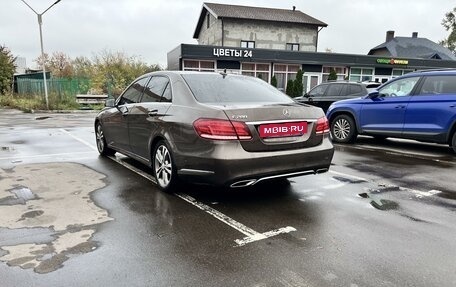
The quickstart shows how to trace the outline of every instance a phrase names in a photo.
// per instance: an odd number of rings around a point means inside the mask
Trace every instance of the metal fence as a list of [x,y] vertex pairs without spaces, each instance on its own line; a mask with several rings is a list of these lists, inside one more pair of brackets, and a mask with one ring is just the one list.
[[[48,92],[53,93],[58,95],[73,96],[80,94],[86,94],[90,88],[90,80],[86,79],[72,79],[61,78],[57,79],[47,79]],[[17,79],[17,93],[23,95],[40,95],[44,94],[44,83],[42,79]]]

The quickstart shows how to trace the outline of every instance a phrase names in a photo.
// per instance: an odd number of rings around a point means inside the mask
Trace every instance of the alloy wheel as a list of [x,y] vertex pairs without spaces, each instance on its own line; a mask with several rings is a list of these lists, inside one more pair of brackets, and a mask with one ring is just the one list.
[[172,179],[172,162],[170,153],[168,149],[165,145],[161,144],[156,150],[155,154],[154,163],[154,169],[157,181],[161,188],[166,188],[169,186]]
[[351,127],[349,122],[345,119],[343,118],[339,118],[334,124],[333,132],[335,137],[340,140],[345,140],[349,136]]

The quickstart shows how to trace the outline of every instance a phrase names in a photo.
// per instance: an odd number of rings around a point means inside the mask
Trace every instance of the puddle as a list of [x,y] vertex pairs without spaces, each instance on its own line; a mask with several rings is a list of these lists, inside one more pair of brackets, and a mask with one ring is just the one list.
[[382,199],[378,199],[375,197],[366,193],[361,193],[357,195],[362,198],[369,199],[367,198],[371,199],[370,204],[375,208],[379,210],[385,211],[390,210],[396,210],[399,208],[399,204],[396,202],[390,200]]
[[[91,193],[106,186],[105,176],[83,165],[70,163],[48,163],[38,164],[20,165],[8,170],[0,169],[0,208],[1,212],[0,221],[0,261],[11,267],[18,267],[24,269],[31,269],[36,273],[44,274],[52,272],[64,267],[65,262],[75,257],[91,252],[99,247],[101,243],[92,240],[98,225],[111,220],[106,210],[96,205],[90,198]],[[20,178],[22,185],[16,184]]]
[[23,214],[22,213],[21,219],[18,220],[24,220],[28,218],[34,218],[42,215],[43,213],[44,215],[44,211],[40,210],[35,210],[37,211],[33,211],[27,212]]
[[333,180],[334,179],[341,182],[355,184],[361,183],[365,183],[367,181],[363,180],[359,180],[359,179],[357,180],[344,177],[337,176],[333,176]]
[[5,151],[10,152],[16,150],[14,148],[10,147],[1,147],[1,151]]
[[35,120],[43,120],[51,118],[50,116],[43,116],[39,117],[36,117]]
[[378,200],[372,200],[370,203],[373,207],[379,210],[385,211],[390,210],[396,210],[399,208],[399,204],[393,201],[382,199]]
[[38,199],[38,198],[29,188],[25,187],[18,187],[13,189],[7,190],[8,191],[14,194],[14,196],[10,196],[3,198],[0,199],[0,206],[3,205],[19,205],[17,204],[25,205],[27,201],[32,200]]

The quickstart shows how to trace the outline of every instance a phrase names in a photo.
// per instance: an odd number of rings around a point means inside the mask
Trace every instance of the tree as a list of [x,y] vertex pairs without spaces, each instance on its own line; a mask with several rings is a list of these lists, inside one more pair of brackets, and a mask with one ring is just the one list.
[[277,79],[275,75],[273,75],[271,79],[271,85],[277,88],[278,82],[277,84]]
[[81,56],[82,57],[77,57],[72,61],[71,66],[72,64],[73,73],[74,77],[79,78],[87,78],[87,79],[91,77],[93,69],[94,68],[92,62],[88,58]]
[[137,57],[133,56],[128,56],[122,52],[113,52],[106,50],[104,50],[97,55],[95,55],[92,62],[94,66],[91,77],[92,83],[92,87],[96,89],[96,92],[100,92],[118,95],[126,88],[126,86],[139,76],[153,69],[157,69],[159,65],[149,66]]
[[447,48],[451,51],[456,55],[456,6],[453,10],[445,14],[445,18],[443,19],[441,24],[445,27],[446,31],[447,31],[451,32],[447,38],[440,42],[440,44]]
[[49,62],[50,70],[49,70],[53,76],[53,77],[62,78],[70,78],[73,76],[73,72],[72,61],[70,57],[62,52],[54,52],[51,57]]
[[303,95],[303,72],[300,68],[297,73],[296,78],[294,84],[294,97],[299,97]]
[[330,72],[328,77],[328,81],[332,81],[337,80],[337,74],[334,68],[330,68]]
[[287,81],[286,92],[286,94],[290,96],[291,97],[293,97],[294,93],[294,80],[291,80],[291,79]]
[[16,68],[15,62],[16,58],[12,55],[10,50],[6,47],[0,45],[0,94],[4,94],[10,90],[13,78],[14,73]]

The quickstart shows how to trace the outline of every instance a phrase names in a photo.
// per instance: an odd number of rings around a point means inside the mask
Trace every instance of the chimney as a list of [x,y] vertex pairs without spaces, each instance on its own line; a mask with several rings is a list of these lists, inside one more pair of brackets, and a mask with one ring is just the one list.
[[296,6],[293,6],[293,11],[297,10],[296,9]]
[[386,34],[386,41],[384,42],[388,42],[391,41],[394,37],[394,35],[395,31],[387,31]]
[[418,36],[418,32],[413,32],[412,34],[412,38],[417,38]]

